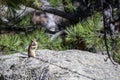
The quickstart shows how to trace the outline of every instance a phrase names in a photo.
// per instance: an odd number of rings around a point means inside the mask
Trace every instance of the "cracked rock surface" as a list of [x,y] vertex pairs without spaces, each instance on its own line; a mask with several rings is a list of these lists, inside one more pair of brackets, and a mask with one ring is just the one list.
[[37,56],[34,58],[27,58],[27,53],[17,53],[9,55],[0,56],[0,80],[120,80],[120,65],[113,65],[109,60],[106,62],[103,60],[107,57],[104,55],[96,54],[84,51],[76,50],[59,51],[47,50],[38,50],[36,53]]

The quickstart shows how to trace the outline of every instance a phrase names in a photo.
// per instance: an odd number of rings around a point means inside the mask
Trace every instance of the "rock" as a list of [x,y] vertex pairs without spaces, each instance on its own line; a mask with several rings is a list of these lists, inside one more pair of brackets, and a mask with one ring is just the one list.
[[3,52],[0,52],[0,56],[4,55],[3,54]]
[[109,60],[106,62],[103,60],[107,57],[104,55],[94,54],[89,52],[77,50],[58,51],[46,50],[38,50],[36,53],[36,58],[27,58],[27,54],[25,53],[17,53],[9,55],[1,56],[0,57],[0,80],[120,80],[120,65],[114,66]]

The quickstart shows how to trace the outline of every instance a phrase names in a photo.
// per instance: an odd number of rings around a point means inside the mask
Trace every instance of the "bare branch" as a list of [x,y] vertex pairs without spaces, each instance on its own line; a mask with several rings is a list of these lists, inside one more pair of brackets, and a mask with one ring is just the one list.
[[60,16],[64,18],[66,18],[70,20],[73,20],[75,18],[71,13],[67,13],[63,11],[59,10],[56,9],[51,7],[45,6],[44,6],[40,8],[41,10],[46,12],[54,14]]

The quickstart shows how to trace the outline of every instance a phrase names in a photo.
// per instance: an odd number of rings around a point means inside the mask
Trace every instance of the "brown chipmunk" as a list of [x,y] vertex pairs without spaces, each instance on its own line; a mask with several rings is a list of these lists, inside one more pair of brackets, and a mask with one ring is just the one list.
[[37,42],[35,41],[37,40],[31,40],[31,41],[28,48],[28,57],[35,57],[36,55],[36,50],[38,46]]

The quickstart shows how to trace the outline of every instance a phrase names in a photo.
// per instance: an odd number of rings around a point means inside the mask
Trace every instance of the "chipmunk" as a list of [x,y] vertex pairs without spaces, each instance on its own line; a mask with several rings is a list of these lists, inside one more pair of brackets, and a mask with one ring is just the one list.
[[36,50],[38,46],[37,42],[35,41],[37,40],[31,40],[31,41],[28,48],[28,57],[35,57],[36,55]]

